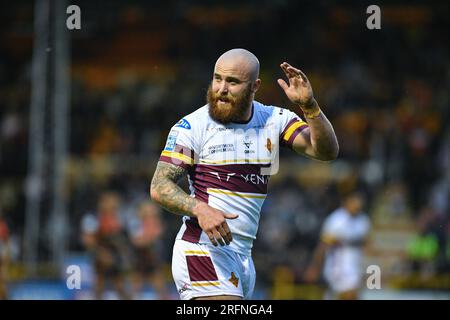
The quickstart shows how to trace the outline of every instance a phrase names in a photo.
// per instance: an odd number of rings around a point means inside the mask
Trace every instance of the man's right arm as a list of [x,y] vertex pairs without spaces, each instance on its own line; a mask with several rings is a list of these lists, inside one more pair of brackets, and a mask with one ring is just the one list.
[[313,253],[312,260],[305,272],[305,279],[309,282],[313,282],[317,281],[320,276],[321,271],[323,267],[324,258],[329,246],[327,244],[320,240],[320,241]]
[[151,183],[150,191],[152,199],[170,212],[181,215],[186,215],[197,218],[200,226],[209,238],[213,245],[217,246],[217,242],[224,246],[224,242],[228,245],[232,240],[231,232],[225,219],[234,219],[239,216],[235,214],[225,213],[208,205],[207,203],[191,197],[180,188],[177,184],[180,178],[187,174],[187,170],[179,166],[167,162],[159,161]]
[[176,214],[187,215],[191,217],[195,217],[194,210],[196,206],[200,205],[200,201],[186,194],[177,184],[177,183],[182,177],[187,175],[187,170],[179,166],[165,162],[159,161],[151,183],[151,198],[156,202],[169,211]]
[[328,233],[322,233],[319,243],[314,251],[311,262],[309,266],[305,272],[305,280],[309,282],[314,282],[318,280],[320,276],[323,267],[326,254],[329,249],[335,246],[340,244],[339,240],[333,235]]

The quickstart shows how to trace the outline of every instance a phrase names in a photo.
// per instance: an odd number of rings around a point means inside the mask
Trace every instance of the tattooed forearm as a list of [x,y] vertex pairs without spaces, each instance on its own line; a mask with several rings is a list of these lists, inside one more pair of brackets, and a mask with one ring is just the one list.
[[182,176],[186,175],[186,170],[178,166],[168,163],[159,161],[151,183],[151,193],[152,199],[171,212],[176,214],[194,216],[192,212],[194,207],[199,201],[196,199],[191,197],[182,190],[177,184],[177,183]]

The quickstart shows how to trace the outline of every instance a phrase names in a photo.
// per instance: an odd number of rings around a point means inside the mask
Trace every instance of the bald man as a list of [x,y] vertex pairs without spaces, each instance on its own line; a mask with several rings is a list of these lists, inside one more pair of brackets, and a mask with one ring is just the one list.
[[[183,223],[177,235],[173,249],[172,274],[181,299],[248,299],[252,297],[256,276],[251,254],[252,245],[257,233],[261,208],[267,193],[267,187],[270,175],[276,173],[278,149],[281,145],[298,153],[317,160],[330,161],[337,157],[338,145],[334,130],[315,100],[310,83],[303,72],[285,62],[279,65],[290,83],[278,78],[278,83],[292,102],[303,112],[304,120],[289,110],[273,106],[267,106],[253,99],[261,83],[259,76],[259,62],[255,55],[244,49],[234,49],[224,53],[216,62],[211,83],[207,95],[207,104],[177,122],[170,131],[151,183],[151,198],[169,211],[183,216]],[[177,184],[180,178],[188,176],[190,195],[184,192]]]

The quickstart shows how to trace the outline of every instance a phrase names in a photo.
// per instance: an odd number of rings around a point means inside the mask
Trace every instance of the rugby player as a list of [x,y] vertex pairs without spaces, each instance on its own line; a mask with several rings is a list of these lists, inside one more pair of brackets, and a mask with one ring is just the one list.
[[[173,250],[172,273],[181,299],[251,299],[255,283],[255,270],[251,256],[251,248],[257,232],[261,208],[267,192],[267,184],[276,161],[278,146],[288,147],[298,153],[317,160],[328,161],[334,160],[338,154],[338,142],[331,124],[315,100],[310,82],[302,71],[283,61],[280,66],[289,81],[278,79],[278,83],[292,103],[304,114],[304,120],[287,109],[265,105],[253,99],[261,83],[259,76],[260,64],[255,55],[244,49],[233,49],[221,55],[216,62],[211,83],[207,93],[207,104],[186,116],[174,125],[169,134],[151,183],[151,198],[172,213],[183,215],[183,223],[177,235]],[[176,184],[182,176],[187,176],[190,186],[190,196]]]

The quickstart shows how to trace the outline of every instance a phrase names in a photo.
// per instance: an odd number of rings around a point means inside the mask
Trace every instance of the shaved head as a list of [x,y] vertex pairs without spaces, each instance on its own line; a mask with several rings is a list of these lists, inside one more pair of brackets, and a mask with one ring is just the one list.
[[215,69],[220,68],[224,68],[233,67],[238,68],[241,72],[243,77],[247,78],[246,80],[254,81],[258,79],[260,66],[259,61],[255,55],[249,51],[241,48],[236,48],[228,51],[221,55],[216,62]]

